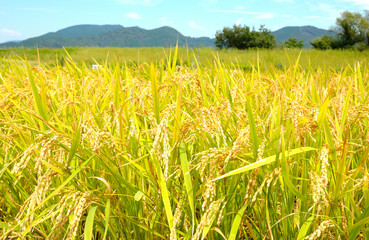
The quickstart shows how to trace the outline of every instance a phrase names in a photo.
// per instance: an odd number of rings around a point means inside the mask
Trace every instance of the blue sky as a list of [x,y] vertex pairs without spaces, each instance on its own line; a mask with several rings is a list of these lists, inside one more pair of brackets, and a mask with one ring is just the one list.
[[224,1],[216,0],[185,1],[163,0],[107,0],[103,1],[91,0],[67,0],[61,1],[39,0],[16,0],[12,1],[0,0],[1,5],[0,12],[0,42],[12,40],[21,40],[51,32],[70,26],[80,24],[119,24],[125,27],[138,26],[147,29],[151,29],[163,26],[170,26],[175,28],[185,35],[195,37],[203,36],[214,37],[216,31],[236,24],[259,27],[263,23],[268,29],[275,30],[287,26],[298,26],[311,25],[321,28],[327,29],[335,24],[335,20],[343,10],[361,12],[365,9],[369,9],[369,0],[327,0],[323,1],[311,0],[231,0]]

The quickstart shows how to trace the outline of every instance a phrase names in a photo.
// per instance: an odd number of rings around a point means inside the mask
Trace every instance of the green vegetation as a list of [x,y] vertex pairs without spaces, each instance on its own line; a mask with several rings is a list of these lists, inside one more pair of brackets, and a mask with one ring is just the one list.
[[323,50],[332,49],[332,46],[334,46],[334,42],[337,41],[331,36],[323,36],[318,38],[317,38],[312,41],[311,44],[314,47],[312,48]]
[[[186,49],[145,49],[147,55],[155,55],[156,60],[123,62],[117,55],[100,62],[100,70],[94,70],[82,60],[73,61],[73,57],[84,51],[96,53],[97,49],[72,48],[70,54],[57,52],[65,57],[62,66],[58,60],[53,68],[43,62],[31,62],[36,50],[25,50],[28,60],[9,55],[0,61],[0,219],[0,239],[7,239],[232,239],[369,239],[369,193],[368,179],[369,133],[369,67],[365,59],[367,53],[328,50],[323,52],[315,51],[283,50],[243,51],[227,50],[216,53],[207,49],[196,49],[185,54]],[[284,67],[274,66],[274,61],[287,62]],[[206,63],[199,61],[197,56],[210,59]],[[334,61],[323,64],[325,57]],[[233,55],[244,58],[236,62]],[[54,50],[48,50],[51,57],[55,54]],[[39,58],[47,56],[43,51]]]
[[77,26],[73,26],[66,28],[62,29],[54,33],[55,32],[48,33],[42,36],[45,37],[74,37],[89,36],[96,35],[113,31],[125,28],[120,25],[75,25]]
[[[175,29],[166,27],[152,30],[145,30],[137,27],[125,28],[120,25],[77,25],[46,34],[41,36],[18,42],[12,42],[0,44],[0,48],[17,48],[21,47],[32,48],[57,48],[77,46],[84,47],[149,47],[160,46],[164,47],[176,45],[177,38],[178,36],[179,46],[199,47],[201,46],[210,47],[214,47],[214,40],[206,37],[197,38],[185,37]],[[271,33],[275,36],[277,42],[286,42],[290,37],[295,37],[302,40],[305,48],[311,47],[310,42],[317,38],[325,35],[336,36],[336,34],[328,31],[311,26],[304,26],[300,27],[285,27]]]
[[277,43],[289,41],[287,40],[291,37],[295,37],[298,39],[303,40],[304,48],[310,48],[312,47],[310,43],[311,42],[315,39],[319,37],[321,37],[325,35],[335,37],[336,33],[332,32],[312,26],[304,26],[300,27],[285,27],[273,32],[276,38]]
[[254,48],[264,48],[268,49],[276,47],[276,41],[274,36],[269,29],[265,29],[263,25],[259,27],[259,32],[254,29],[251,30],[249,26],[240,26],[234,25],[233,28],[226,27],[221,31],[217,31],[216,36],[215,43],[216,47],[220,49],[225,48],[247,49]]
[[296,48],[301,49],[304,45],[303,40],[300,40],[295,37],[290,37],[287,42],[282,42],[281,47],[284,48]]
[[[337,71],[343,70],[343,66],[350,65],[351,69],[355,67],[356,62],[363,62],[365,59],[369,59],[369,51],[362,52],[349,50],[336,50],[322,51],[310,49],[298,50],[300,49],[276,49],[268,50],[264,49],[256,50],[247,50],[225,49],[218,51],[211,48],[198,48],[192,49],[178,48],[177,63],[189,67],[193,67],[198,64],[203,67],[207,67],[212,65],[214,61],[214,56],[218,57],[226,66],[231,68],[238,67],[248,71],[252,71],[253,66],[259,63],[260,70],[269,70],[275,68],[284,69],[288,68],[293,60],[299,58],[299,65],[306,70],[311,69],[316,70],[319,68],[333,69]],[[120,64],[124,64],[135,66],[140,65],[144,62],[151,62],[151,58],[156,63],[170,55],[170,49],[160,48],[79,48],[66,48],[66,50],[77,64],[81,65],[83,61],[87,66],[98,63],[105,63],[109,66],[114,65],[118,60]],[[0,57],[14,59],[26,57],[30,64],[37,65],[39,60],[47,67],[52,67],[58,64],[62,66],[66,64],[65,57],[67,57],[64,49],[23,49],[15,48],[13,49],[0,49]]]
[[214,40],[210,38],[206,37],[195,38],[183,36],[180,32],[170,27],[162,27],[155,29],[147,30],[137,27],[125,27],[118,25],[79,25],[60,30],[54,33],[48,33],[44,35],[19,42],[13,42],[0,44],[0,48],[13,48],[17,47],[34,48],[56,48],[81,46],[88,47],[168,47],[175,46],[178,40],[179,46],[186,47],[198,47],[202,46],[209,47],[214,47]]
[[336,25],[333,29],[337,34],[337,38],[333,38],[326,36],[320,38],[315,40],[311,43],[314,48],[321,49],[334,49],[351,48],[355,48],[362,51],[363,50],[369,48],[369,11],[365,11],[364,15],[347,11],[344,11],[341,15],[336,21]]

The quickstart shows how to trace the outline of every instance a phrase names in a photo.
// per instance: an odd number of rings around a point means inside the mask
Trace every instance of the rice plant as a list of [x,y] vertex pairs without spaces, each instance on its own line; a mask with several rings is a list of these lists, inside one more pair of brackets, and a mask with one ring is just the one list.
[[31,64],[26,58],[2,58],[0,65],[0,239],[267,239],[369,239],[369,175],[368,171],[369,139],[369,74],[366,62],[349,62],[340,69],[300,67],[298,55],[285,67],[261,68],[263,62],[255,55],[256,63],[245,69],[237,62],[226,64],[216,54],[206,65],[200,64],[195,54],[186,53],[195,63],[191,65],[182,64],[177,48],[168,50],[166,56],[159,61],[127,62],[99,62],[100,67],[95,70],[83,62],[77,64],[68,53],[62,66],[58,60],[52,69],[41,62]]

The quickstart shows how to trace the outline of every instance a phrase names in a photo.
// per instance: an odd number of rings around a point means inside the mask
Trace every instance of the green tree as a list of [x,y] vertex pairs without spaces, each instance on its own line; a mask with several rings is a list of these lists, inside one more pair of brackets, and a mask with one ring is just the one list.
[[297,48],[301,49],[304,45],[303,40],[300,40],[295,37],[290,37],[288,40],[288,41],[282,43],[281,46],[283,48]]
[[337,32],[337,36],[339,41],[339,46],[337,47],[344,48],[348,48],[355,47],[359,45],[363,45],[369,46],[369,12],[366,10],[364,15],[358,13],[346,11],[341,13],[341,17],[336,19],[336,26],[332,29]]
[[220,48],[235,48],[239,49],[260,48],[272,48],[276,47],[276,42],[275,37],[270,30],[266,29],[262,24],[257,32],[254,28],[251,31],[250,27],[246,26],[241,27],[240,25],[234,25],[233,28],[226,27],[221,31],[217,31],[216,36],[215,43],[216,47]]
[[334,48],[331,46],[335,45],[332,43],[335,41],[332,36],[327,36],[325,35],[321,37],[315,39],[311,42],[309,43],[314,47],[312,48],[324,50],[330,49]]

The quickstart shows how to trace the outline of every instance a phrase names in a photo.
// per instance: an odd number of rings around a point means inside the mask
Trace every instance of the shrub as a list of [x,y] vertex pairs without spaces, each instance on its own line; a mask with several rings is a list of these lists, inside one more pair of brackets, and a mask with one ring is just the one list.
[[272,48],[276,47],[276,42],[275,37],[270,30],[266,29],[262,24],[257,32],[254,28],[251,31],[250,27],[246,26],[241,27],[241,26],[234,25],[233,28],[226,27],[221,31],[217,31],[216,35],[215,46],[221,49],[224,48],[251,49],[249,48]]

